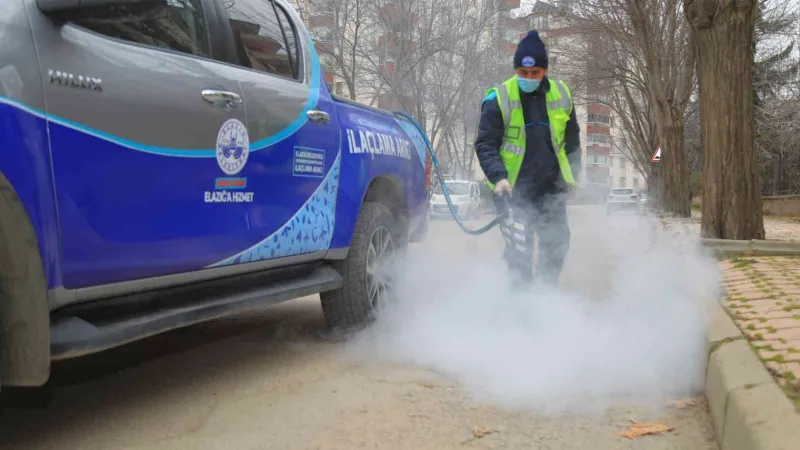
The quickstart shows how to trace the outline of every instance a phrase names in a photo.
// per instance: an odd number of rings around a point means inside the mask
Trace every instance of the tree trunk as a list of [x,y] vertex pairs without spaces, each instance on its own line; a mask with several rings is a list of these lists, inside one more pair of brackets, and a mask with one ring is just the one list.
[[691,200],[686,165],[686,154],[684,146],[684,113],[667,104],[666,110],[662,115],[664,122],[660,126],[662,145],[662,157],[660,162],[663,166],[661,182],[662,192],[662,209],[676,217],[691,217]]
[[752,91],[753,37],[755,14],[758,0],[684,0],[686,15],[692,27],[697,53],[701,119],[701,143],[704,153],[702,236],[708,238],[734,239],[738,240],[765,239],[761,198],[760,180],[755,148],[754,104]]
[[661,199],[662,195],[660,170],[656,169],[651,172],[650,178],[649,176],[648,181],[648,203],[651,208],[662,210]]

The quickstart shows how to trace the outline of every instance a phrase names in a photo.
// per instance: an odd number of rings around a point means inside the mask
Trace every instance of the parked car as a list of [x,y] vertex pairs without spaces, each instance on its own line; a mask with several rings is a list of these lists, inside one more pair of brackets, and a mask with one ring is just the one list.
[[633,189],[625,188],[615,188],[610,191],[606,201],[606,211],[608,215],[619,211],[638,212],[639,209],[638,196]]
[[639,194],[639,203],[642,210],[645,210],[648,206],[648,202],[649,198],[647,193],[643,192]]
[[[482,207],[481,202],[482,202],[478,183],[473,181],[457,180],[450,180],[445,182],[450,198],[457,210],[459,218],[475,218],[480,216]],[[430,203],[431,213],[431,217],[453,217],[440,185],[435,185],[433,193]]]
[[325,316],[330,327],[345,327],[369,321],[387,297],[384,280],[375,269],[410,242],[422,240],[426,234],[431,169],[423,139],[414,124],[400,116],[331,96],[311,36],[286,0],[91,0],[5,0],[0,22],[0,141],[4,153],[0,161],[0,361],[3,385],[34,386],[47,382],[51,360],[71,358],[107,349],[159,333],[279,301],[320,293]]

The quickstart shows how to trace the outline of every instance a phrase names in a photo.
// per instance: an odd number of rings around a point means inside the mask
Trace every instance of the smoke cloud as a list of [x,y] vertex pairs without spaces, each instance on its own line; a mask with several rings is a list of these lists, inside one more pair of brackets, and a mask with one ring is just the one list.
[[558,291],[535,287],[523,293],[511,292],[502,253],[503,241],[497,228],[478,238],[461,233],[453,221],[436,221],[425,244],[413,244],[397,276],[397,300],[383,311],[380,321],[350,340],[348,351],[355,358],[419,365],[451,378],[478,400],[506,408],[545,411],[553,413],[599,411],[623,400],[645,406],[656,406],[676,397],[695,394],[703,389],[708,307],[718,297],[719,276],[714,259],[700,251],[695,238],[663,232],[655,218],[627,215],[607,217],[594,206],[570,207],[571,247]]

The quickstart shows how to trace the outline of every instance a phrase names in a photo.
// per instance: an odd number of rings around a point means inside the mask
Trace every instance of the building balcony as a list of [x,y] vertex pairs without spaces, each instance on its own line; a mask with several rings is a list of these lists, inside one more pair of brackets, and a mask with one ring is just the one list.
[[414,109],[415,107],[412,97],[408,96],[402,97],[389,92],[385,92],[378,96],[378,108],[391,111],[409,111]]
[[400,1],[386,3],[386,4],[379,8],[379,13],[382,20],[393,29],[410,29],[418,24],[419,20],[419,15],[413,12],[409,12],[402,6]]
[[611,110],[610,106],[602,104],[596,103],[591,103],[587,105],[587,113],[591,115],[592,114],[602,114],[609,115],[611,114]]
[[609,144],[594,144],[590,143],[590,144],[586,146],[586,150],[587,158],[591,156],[596,155],[609,156],[611,152]]
[[392,35],[392,34],[383,35],[378,38],[377,49],[385,55],[394,56],[400,56],[414,51],[417,47],[417,41],[409,37]]
[[388,77],[394,73],[395,69],[395,62],[391,60],[387,60],[380,65],[380,69],[384,76]]
[[335,22],[333,14],[315,14],[309,16],[307,25],[310,30],[316,30],[322,28],[335,28]]
[[[610,129],[610,125],[603,124],[596,122],[591,122],[587,120],[586,133],[589,134],[597,134],[609,136],[611,135]],[[601,144],[603,142],[598,142]]]
[[333,55],[335,48],[334,44],[330,41],[314,40],[314,46],[317,51],[320,55]]

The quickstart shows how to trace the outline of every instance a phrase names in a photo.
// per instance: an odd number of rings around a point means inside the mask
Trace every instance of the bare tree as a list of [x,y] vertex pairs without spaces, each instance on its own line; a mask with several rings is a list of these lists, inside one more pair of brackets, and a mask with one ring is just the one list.
[[797,84],[800,60],[794,52],[800,18],[797,3],[791,0],[760,0],[757,10],[754,33],[756,51],[753,72],[756,130],[756,151],[762,178],[762,194],[769,195],[800,192],[800,181],[798,177],[800,158],[800,142],[796,138],[800,127]]
[[378,8],[379,36],[372,40],[373,46],[364,53],[365,71],[369,73],[371,88],[382,101],[377,105],[390,109],[402,109],[414,115],[426,129],[442,160],[452,167],[456,175],[468,175],[473,153],[468,137],[478,122],[465,121],[466,105],[470,108],[479,108],[479,98],[475,98],[476,89],[484,90],[496,81],[489,82],[476,75],[488,72],[483,69],[494,61],[479,57],[488,53],[492,43],[488,32],[496,25],[498,10],[496,2],[489,0],[466,2],[455,0],[410,0],[403,2],[402,8],[395,2],[377,1]]
[[[605,76],[614,87],[616,102],[641,101],[631,105],[618,104],[615,109],[618,113],[628,111],[628,123],[623,119],[623,126],[627,126],[628,144],[637,144],[637,157],[631,159],[650,178],[659,170],[663,209],[678,216],[687,216],[691,213],[688,180],[685,165],[684,132],[685,111],[695,84],[694,69],[695,61],[689,28],[684,18],[679,0],[586,0],[574,6],[571,19],[591,43],[586,52],[587,60],[594,64],[599,59],[606,68]],[[655,150],[645,139],[635,139],[630,132],[645,137],[654,130],[658,137],[658,144],[662,149],[661,167],[655,168],[643,162],[642,157],[650,158]],[[631,111],[646,115],[647,123],[642,122],[642,116],[631,117]]]
[[704,152],[703,189],[703,214],[701,232],[704,237],[730,239],[763,239],[765,235],[761,205],[759,172],[755,152],[755,137],[753,83],[753,38],[758,0],[684,0],[685,14],[692,27],[698,60],[698,74],[700,85],[701,143]]
[[347,87],[349,98],[355,100],[357,95],[357,84],[364,75],[361,56],[364,52],[364,48],[375,27],[374,0],[305,0],[308,10],[302,12],[315,40],[315,44],[325,66],[326,71],[342,79]]

